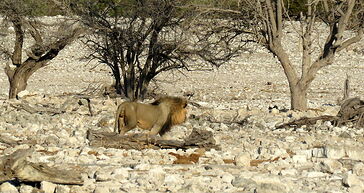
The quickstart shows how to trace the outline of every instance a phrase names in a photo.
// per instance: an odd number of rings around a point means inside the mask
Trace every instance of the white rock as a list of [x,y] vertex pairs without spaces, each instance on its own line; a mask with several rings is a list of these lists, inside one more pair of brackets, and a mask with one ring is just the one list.
[[341,172],[342,168],[342,163],[339,162],[339,161],[331,159],[325,159],[320,163],[321,169],[324,172],[332,173],[336,173]]
[[245,167],[250,166],[251,157],[249,153],[248,152],[245,152],[241,153],[234,158],[236,159],[234,159],[237,166],[243,166]]
[[226,183],[231,184],[232,182],[235,178],[232,174],[228,173],[226,173],[222,175],[222,181]]
[[364,161],[364,157],[363,148],[361,147],[346,147],[346,153],[350,159]]
[[288,136],[285,138],[286,142],[287,142],[291,143],[295,141],[296,139],[296,137],[294,136]]
[[0,192],[3,193],[18,193],[18,189],[14,186],[8,182],[6,182],[0,185]]
[[259,184],[258,189],[257,187],[256,192],[263,193],[285,193],[287,192],[286,188],[283,184],[279,183],[261,183],[263,184]]
[[29,95],[29,91],[25,90],[22,91],[18,93],[18,97],[22,98],[23,97]]
[[183,184],[183,180],[184,181],[179,175],[175,174],[170,174],[166,177],[165,182],[167,184]]
[[119,168],[115,169],[112,173],[113,178],[114,178],[118,180],[124,180],[128,179],[129,175],[129,170],[131,169],[123,168]]
[[364,188],[364,184],[360,179],[359,177],[354,174],[348,173],[346,173],[348,174],[344,176],[343,181],[344,185],[351,187],[354,186],[358,186]]
[[96,181],[107,181],[112,179],[111,173],[112,172],[104,169],[101,169],[95,172],[95,177]]
[[164,168],[158,167],[156,168],[154,168],[149,171],[149,182],[150,182],[157,185],[158,186],[162,185],[163,184],[165,179],[166,173],[163,169]]
[[297,174],[297,170],[295,169],[287,169],[280,171],[280,174],[284,176],[288,175],[293,176],[295,176]]
[[236,178],[232,181],[232,185],[239,188],[243,188],[247,190],[254,190],[256,188],[257,184],[256,182],[250,179],[242,177],[238,177]]
[[360,186],[356,185],[355,185],[351,187],[349,187],[348,192],[351,193],[363,193],[364,192],[364,188]]
[[168,187],[168,189],[172,192],[178,192],[178,190],[182,188],[182,186],[184,183],[184,179],[178,174],[170,174],[166,176],[165,180],[164,184],[165,182],[166,187]]
[[40,189],[44,191],[46,193],[54,193],[55,190],[57,185],[50,182],[44,181],[43,182],[42,180]]
[[28,185],[23,185],[23,183],[20,187],[19,192],[22,193],[32,193],[34,188],[32,186]]
[[109,191],[110,193],[109,188],[102,186],[97,186],[94,191],[94,193],[109,193]]
[[308,172],[303,175],[309,178],[319,178],[327,176],[327,174],[322,172],[313,171],[309,172]]
[[364,176],[364,163],[362,162],[358,162],[360,163],[355,164],[353,168],[353,173],[357,175],[358,176]]
[[274,107],[271,111],[271,113],[275,115],[278,114],[279,114],[279,110],[275,108]]
[[346,155],[345,153],[345,149],[343,147],[337,146],[325,146],[324,149],[324,154],[326,158],[337,159],[339,159],[345,156]]
[[68,186],[64,185],[57,185],[55,193],[70,193],[70,188]]
[[139,164],[135,166],[135,169],[138,170],[149,170],[151,166],[150,164]]
[[306,163],[307,161],[307,159],[305,155],[294,155],[293,154],[292,159],[294,163],[300,163],[298,164],[302,163]]

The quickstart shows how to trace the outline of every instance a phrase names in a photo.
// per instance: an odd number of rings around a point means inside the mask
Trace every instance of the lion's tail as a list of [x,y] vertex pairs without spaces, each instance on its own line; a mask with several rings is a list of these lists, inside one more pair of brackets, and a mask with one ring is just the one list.
[[119,120],[121,116],[124,117],[125,111],[125,105],[121,104],[117,109],[115,116],[114,132],[116,133],[120,133],[120,126],[121,128],[120,122]]

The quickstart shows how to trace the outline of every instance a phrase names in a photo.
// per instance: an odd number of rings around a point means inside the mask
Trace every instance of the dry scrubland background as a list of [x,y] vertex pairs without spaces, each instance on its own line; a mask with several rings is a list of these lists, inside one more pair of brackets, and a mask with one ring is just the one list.
[[[347,73],[350,77],[351,96],[364,96],[364,40],[337,54],[334,64],[321,70],[309,90],[309,107],[316,109],[305,112],[281,112],[269,113],[268,107],[276,105],[280,108],[289,108],[290,100],[287,81],[282,69],[275,58],[264,49],[255,45],[248,45],[250,49],[220,68],[212,71],[175,71],[162,73],[150,89],[157,94],[166,94],[179,96],[193,94],[190,100],[201,104],[203,108],[189,107],[190,114],[198,115],[182,125],[174,127],[166,136],[180,140],[186,137],[194,129],[211,131],[222,151],[214,150],[206,151],[196,164],[183,165],[173,164],[176,158],[169,153],[189,156],[196,149],[182,150],[169,149],[159,150],[130,150],[91,147],[86,136],[87,131],[103,128],[111,130],[113,125],[116,99],[107,99],[91,89],[111,84],[113,80],[108,68],[96,62],[82,59],[88,52],[81,42],[77,41],[66,47],[50,65],[39,70],[29,79],[26,95],[21,101],[7,100],[8,82],[5,73],[0,73],[0,136],[21,143],[33,140],[37,145],[0,143],[0,155],[10,155],[18,149],[26,149],[32,146],[35,151],[26,159],[34,163],[44,162],[49,165],[68,169],[75,165],[86,168],[83,186],[58,185],[44,181],[40,183],[40,188],[46,192],[68,193],[149,192],[256,192],[260,193],[325,192],[333,193],[344,192],[358,193],[364,191],[364,128],[355,128],[350,126],[335,127],[328,122],[320,122],[309,128],[274,129],[276,125],[305,116],[317,116],[322,114],[335,115],[339,109],[336,101],[342,97],[343,84]],[[288,26],[284,42],[292,60],[299,64],[300,52],[299,41],[292,29]],[[55,115],[44,113],[30,113],[15,107],[25,101],[33,106],[54,107],[58,108],[67,103],[66,111]],[[30,184],[20,183],[11,184],[3,182],[0,186],[0,192],[4,190],[14,193],[30,193],[37,188]],[[90,117],[88,109],[77,94],[91,94],[91,105],[95,115]],[[317,31],[320,41],[324,41],[325,29],[321,26]],[[246,122],[242,125],[233,122],[247,117]],[[2,68],[6,61],[1,60]],[[239,118],[235,120],[237,111]]]
[[[282,68],[276,59],[267,50],[255,45],[246,45],[250,49],[220,68],[212,71],[193,71],[180,73],[176,71],[165,72],[158,76],[157,80],[150,90],[155,90],[155,94],[181,95],[185,93],[194,93],[192,100],[211,102],[248,103],[255,106],[263,107],[276,104],[283,105],[289,109],[289,97],[288,84]],[[27,90],[31,95],[35,94],[58,95],[69,93],[77,94],[90,88],[112,84],[113,79],[109,69],[105,65],[84,59],[88,52],[80,41],[76,41],[62,50],[56,59],[52,60],[50,65],[37,71],[29,78]],[[320,71],[309,90],[309,107],[316,107],[327,103],[335,104],[337,99],[342,97],[342,90],[346,74],[350,76],[351,96],[363,96],[364,90],[362,86],[364,73],[364,40],[337,54],[334,64]],[[288,24],[285,31],[284,44],[292,60],[296,65],[300,65],[301,51],[299,40],[291,25]],[[5,73],[0,73],[0,97],[6,98],[8,91],[8,81]],[[321,43],[325,40],[325,27],[319,26],[316,35]],[[2,60],[3,67],[6,61]],[[8,46],[12,47],[9,41]],[[47,18],[51,20],[55,18]]]

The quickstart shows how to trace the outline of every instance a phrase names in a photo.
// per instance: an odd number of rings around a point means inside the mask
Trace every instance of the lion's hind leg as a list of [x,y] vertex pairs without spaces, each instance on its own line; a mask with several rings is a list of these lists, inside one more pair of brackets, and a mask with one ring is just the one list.
[[116,133],[120,133],[120,128],[125,126],[124,121],[124,105],[122,104],[118,106],[115,116],[115,120],[114,131]]
[[120,135],[124,135],[127,132],[131,130],[137,126],[137,116],[135,111],[135,107],[132,104],[128,103],[122,103],[118,108],[116,114],[115,126],[114,131],[120,134]]

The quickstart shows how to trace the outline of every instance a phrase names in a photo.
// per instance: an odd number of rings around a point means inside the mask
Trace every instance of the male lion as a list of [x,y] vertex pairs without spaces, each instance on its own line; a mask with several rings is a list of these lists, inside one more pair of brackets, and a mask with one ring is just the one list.
[[161,136],[170,130],[173,125],[177,125],[183,123],[186,119],[187,110],[186,109],[187,104],[187,100],[183,98],[166,96],[158,99],[150,104],[146,104],[135,102],[124,102],[118,106],[116,113],[114,132],[116,132],[122,135],[138,126],[138,127],[142,129],[149,130],[149,135],[155,135],[160,134]]

